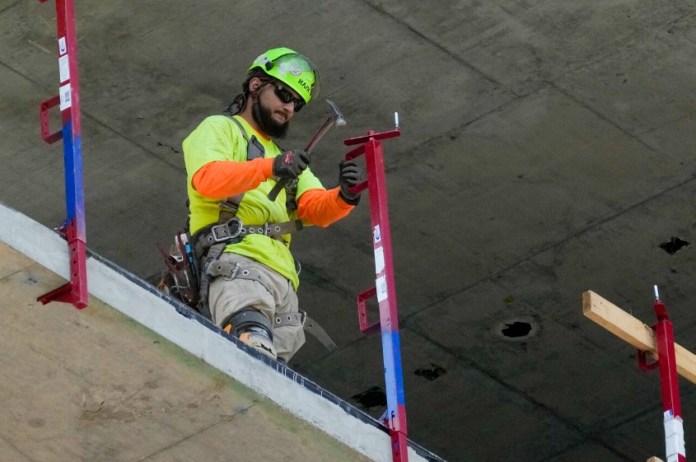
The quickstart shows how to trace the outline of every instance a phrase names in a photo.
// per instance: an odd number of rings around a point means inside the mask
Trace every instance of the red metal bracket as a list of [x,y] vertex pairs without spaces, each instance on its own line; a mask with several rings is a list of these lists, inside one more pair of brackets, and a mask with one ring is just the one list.
[[[53,301],[63,302],[72,304],[78,309],[84,309],[88,304],[88,294],[86,285],[80,283],[86,279],[86,269],[81,265],[74,266],[71,276],[71,281],[53,290],[38,297],[37,300],[43,304]],[[72,262],[86,259],[86,247],[82,241],[75,241],[69,244],[69,248]]]
[[[75,287],[71,281],[37,298],[38,301],[45,305],[53,301],[68,303],[73,305],[78,309],[82,309],[86,307],[88,303],[85,303],[80,295],[75,293],[76,292]],[[79,287],[76,291],[79,292]]]
[[58,301],[73,304],[76,308],[81,309],[85,308],[88,303],[88,291],[86,282],[87,278],[86,270],[86,243],[76,238],[74,226],[69,226],[65,228],[66,238],[68,242],[70,266],[71,271],[70,282],[36,298],[44,305],[52,301]]
[[[377,133],[372,130],[368,131],[367,135],[351,138],[344,140],[344,144],[348,146],[354,145],[363,144],[371,140],[379,140],[392,138],[400,136],[400,131],[397,127],[396,129],[389,131]],[[350,153],[345,156],[348,160]]]
[[41,103],[40,108],[40,118],[41,134],[42,138],[46,143],[51,144],[61,139],[62,139],[62,131],[57,131],[53,133],[50,133],[50,127],[48,111],[53,107],[58,106],[60,102],[60,97],[57,95]]
[[[645,351],[637,350],[638,356],[637,354],[638,364],[640,369],[645,372],[649,372],[659,367],[659,360],[651,358],[649,354]],[[650,327],[654,330],[655,326],[654,325]]]
[[360,330],[365,334],[370,334],[379,330],[381,325],[380,321],[370,324],[368,323],[367,306],[367,300],[376,296],[376,287],[371,288],[357,295],[358,317]]
[[638,361],[639,367],[643,372],[648,372],[653,370],[659,366],[659,362],[656,360],[650,361],[647,352],[638,350]]

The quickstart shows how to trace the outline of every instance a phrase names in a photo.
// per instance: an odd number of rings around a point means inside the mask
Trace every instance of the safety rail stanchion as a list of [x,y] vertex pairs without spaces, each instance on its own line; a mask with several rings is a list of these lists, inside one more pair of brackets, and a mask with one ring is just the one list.
[[[398,318],[392,256],[390,228],[388,214],[387,192],[381,140],[400,136],[397,117],[396,128],[392,131],[377,133],[371,130],[364,136],[344,140],[346,146],[361,145],[344,156],[347,161],[364,155],[368,179],[351,188],[355,193],[369,188],[369,196],[375,266],[375,286],[357,296],[360,327],[363,332],[367,333],[379,328],[381,332],[387,401],[387,410],[383,420],[388,429],[391,438],[393,461],[407,461],[407,430],[399,335]],[[379,305],[379,323],[367,326],[366,300],[376,295]]]
[[[61,230],[67,240],[69,251],[70,273],[70,282],[37,298],[43,304],[55,301],[71,303],[77,308],[84,308],[88,302],[86,262],[86,236],[82,174],[80,109],[79,102],[79,87],[74,6],[73,0],[56,0],[59,77],[59,94],[42,103],[40,109],[40,116],[42,137],[48,144],[63,139],[64,148],[65,186],[67,216]],[[60,109],[63,130],[50,134],[48,110],[58,105]],[[39,0],[42,4],[48,0]]]
[[658,358],[656,363],[648,363],[645,352],[639,351],[638,358],[641,369],[650,370],[659,366],[660,374],[661,392],[663,403],[663,410],[666,452],[667,462],[686,462],[683,424],[678,382],[677,367],[673,329],[673,324],[669,318],[664,303],[660,300],[657,285],[654,290],[655,295],[654,310],[658,320],[654,327]]
[[[686,460],[685,453],[684,433],[678,384],[678,374],[696,385],[696,355],[674,341],[673,326],[667,314],[666,307],[659,297],[657,286],[654,286],[655,300],[653,308],[658,319],[657,325],[651,327],[592,291],[584,291],[583,296],[583,313],[587,317],[638,349],[638,362],[641,369],[647,371],[660,367],[661,390],[663,401],[663,416],[667,462],[681,462]],[[653,457],[649,461],[659,461],[660,459]]]

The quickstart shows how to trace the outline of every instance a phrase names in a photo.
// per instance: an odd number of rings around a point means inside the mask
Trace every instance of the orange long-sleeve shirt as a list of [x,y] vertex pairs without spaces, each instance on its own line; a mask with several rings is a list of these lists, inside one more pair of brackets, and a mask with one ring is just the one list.
[[[193,186],[200,195],[221,199],[234,196],[255,188],[273,175],[273,158],[260,158],[245,162],[227,161],[216,161],[207,163],[194,174],[192,181]],[[298,204],[297,215],[305,224],[309,224],[326,227],[349,214],[354,206],[348,204],[340,198],[338,187],[328,190],[318,188],[305,191],[297,200]]]

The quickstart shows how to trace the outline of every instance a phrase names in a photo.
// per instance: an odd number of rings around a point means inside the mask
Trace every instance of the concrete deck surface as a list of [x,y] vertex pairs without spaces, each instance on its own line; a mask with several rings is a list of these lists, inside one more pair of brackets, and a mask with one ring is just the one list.
[[0,462],[58,461],[226,461],[243,460],[292,461],[369,460],[198,359],[93,297],[87,309],[77,310],[71,305],[56,302],[44,305],[36,301],[37,297],[65,283],[63,279],[0,242],[0,299],[2,303],[0,332]]

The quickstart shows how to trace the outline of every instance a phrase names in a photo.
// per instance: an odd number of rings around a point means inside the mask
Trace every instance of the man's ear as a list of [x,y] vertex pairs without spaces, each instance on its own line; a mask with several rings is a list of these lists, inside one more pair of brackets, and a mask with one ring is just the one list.
[[262,80],[257,77],[253,77],[249,82],[249,91],[253,94],[255,95],[256,93],[260,88],[262,84]]

